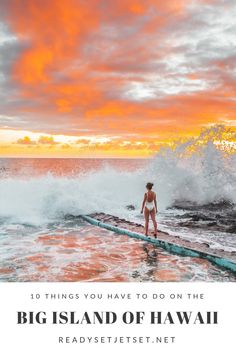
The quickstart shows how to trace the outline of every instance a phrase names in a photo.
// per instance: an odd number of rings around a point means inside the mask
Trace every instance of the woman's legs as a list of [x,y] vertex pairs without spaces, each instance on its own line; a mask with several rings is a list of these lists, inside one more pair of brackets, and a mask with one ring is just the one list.
[[150,212],[151,218],[153,223],[154,229],[154,234],[156,237],[157,233],[157,223],[155,217],[155,209],[152,209]]
[[148,236],[148,232],[149,220],[149,213],[150,213],[147,207],[146,206],[144,211],[145,221],[145,235]]

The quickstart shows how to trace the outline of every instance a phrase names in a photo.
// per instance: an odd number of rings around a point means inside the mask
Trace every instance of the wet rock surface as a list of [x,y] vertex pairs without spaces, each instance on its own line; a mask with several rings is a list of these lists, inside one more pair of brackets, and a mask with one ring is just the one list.
[[[206,242],[201,243],[199,242],[190,242],[189,240],[185,240],[179,237],[178,235],[174,236],[164,232],[159,231],[157,237],[160,240],[166,241],[180,246],[189,248],[196,251],[206,253],[210,255],[226,258],[231,261],[236,262],[236,252],[230,252],[222,249],[216,249],[210,248],[210,245]],[[110,224],[114,226],[118,226],[120,228],[127,229],[139,233],[144,234],[144,230],[143,225],[133,222],[125,220],[115,216],[103,213],[96,213],[88,215],[102,222]],[[155,236],[150,236],[153,237]]]
[[175,219],[179,220],[178,225],[184,227],[199,228],[207,230],[224,232],[232,234],[236,233],[236,208],[234,204],[227,201],[220,201],[216,203],[211,203],[200,205],[186,201],[180,201],[182,202],[177,202],[168,210],[175,209],[183,210],[183,214],[179,215],[176,215]]

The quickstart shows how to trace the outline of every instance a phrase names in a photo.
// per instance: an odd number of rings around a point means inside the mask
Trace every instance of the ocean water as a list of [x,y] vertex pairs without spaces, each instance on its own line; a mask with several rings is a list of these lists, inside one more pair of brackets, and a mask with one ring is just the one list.
[[87,224],[80,219],[80,215],[96,212],[104,212],[143,223],[143,217],[140,212],[146,181],[152,181],[157,194],[158,210],[157,220],[159,229],[189,240],[208,243],[210,248],[224,249],[232,252],[236,252],[236,189],[235,154],[220,150],[209,138],[204,144],[194,141],[177,145],[175,150],[169,149],[161,150],[153,159],[56,159],[18,158],[0,159],[0,280],[5,281],[179,281],[230,281],[235,280],[235,276],[202,260],[171,255],[159,249],[150,249],[150,245],[115,234]]

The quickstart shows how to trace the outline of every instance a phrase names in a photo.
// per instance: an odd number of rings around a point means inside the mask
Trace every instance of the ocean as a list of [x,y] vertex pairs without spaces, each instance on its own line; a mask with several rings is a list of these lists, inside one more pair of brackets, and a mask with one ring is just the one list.
[[221,249],[236,253],[236,226],[235,155],[219,151],[211,142],[190,154],[186,153],[186,147],[178,150],[165,149],[151,159],[114,159],[46,158],[0,158],[0,281],[201,281],[235,281],[235,274],[221,269],[205,260],[174,255],[140,241],[121,236],[88,224],[78,216],[96,212],[107,213],[144,224],[143,216],[140,211],[146,183],[150,181],[154,183],[154,190],[157,195],[158,210],[157,219],[159,229],[188,240],[207,243],[210,248]]

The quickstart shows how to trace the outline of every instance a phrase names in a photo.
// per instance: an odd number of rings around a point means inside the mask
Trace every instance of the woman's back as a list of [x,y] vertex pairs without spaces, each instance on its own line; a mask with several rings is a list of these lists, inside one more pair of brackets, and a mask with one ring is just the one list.
[[147,200],[149,203],[153,202],[155,197],[155,192],[149,190],[149,191],[146,192]]

